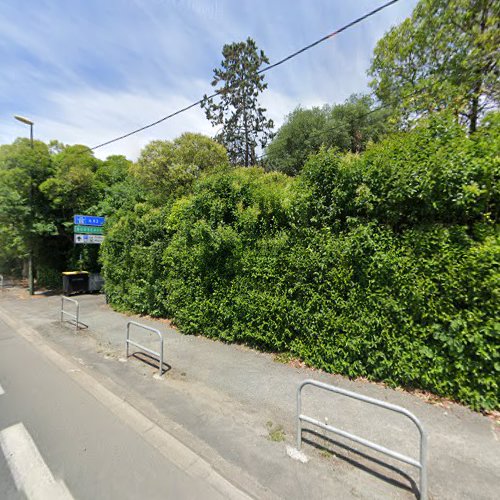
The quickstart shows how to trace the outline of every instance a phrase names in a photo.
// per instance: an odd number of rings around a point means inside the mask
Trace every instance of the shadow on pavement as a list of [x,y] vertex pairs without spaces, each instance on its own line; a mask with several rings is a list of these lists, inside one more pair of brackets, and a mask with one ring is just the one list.
[[[319,450],[328,452],[337,458],[355,467],[396,487],[413,493],[416,498],[420,498],[419,491],[416,482],[405,472],[397,467],[372,456],[364,453],[316,431],[303,428],[303,442],[308,444]],[[339,448],[346,452],[346,453],[339,452]],[[348,456],[347,454],[355,455],[357,457]],[[395,473],[389,476],[389,472]]]
[[[155,358],[155,357],[143,352],[135,352],[129,355],[143,362],[156,369],[159,369],[159,359]],[[163,362],[161,374],[166,373],[172,369],[171,365],[167,363]]]

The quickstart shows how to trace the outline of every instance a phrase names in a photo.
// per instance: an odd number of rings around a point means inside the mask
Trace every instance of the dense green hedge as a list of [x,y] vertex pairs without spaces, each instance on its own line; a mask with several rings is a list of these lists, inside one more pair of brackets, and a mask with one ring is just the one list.
[[497,318],[500,302],[500,238],[497,225],[499,205],[498,119],[494,119],[471,139],[449,120],[437,119],[405,134],[392,137],[361,155],[342,156],[333,151],[323,151],[310,159],[300,178],[292,179],[280,174],[267,174],[257,168],[224,170],[203,177],[195,184],[193,193],[157,208],[145,203],[111,219],[102,254],[108,295],[115,307],[171,318],[187,333],[198,333],[232,342],[243,342],[267,350],[288,352],[323,370],[429,390],[461,401],[476,409],[499,408],[500,346],[500,323]]

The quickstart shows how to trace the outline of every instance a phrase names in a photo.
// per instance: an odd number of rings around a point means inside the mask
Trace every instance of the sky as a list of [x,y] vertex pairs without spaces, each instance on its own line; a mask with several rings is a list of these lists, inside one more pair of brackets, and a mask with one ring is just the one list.
[[[15,138],[29,135],[29,127],[13,119],[13,115],[23,115],[34,121],[34,138],[46,141],[56,139],[66,144],[84,144],[91,147],[145,125],[193,102],[210,92],[213,69],[220,66],[222,45],[252,37],[273,63],[382,4],[385,0],[58,0],[1,0],[0,10],[0,144],[11,143]],[[360,24],[265,74],[268,88],[261,96],[261,102],[277,126],[299,105],[306,107],[343,102],[350,94],[369,92],[367,71],[376,42],[383,34],[410,14],[418,0],[400,0],[393,5]],[[147,143],[156,139],[172,139],[187,131],[213,135],[214,131],[201,109],[197,107],[145,131],[95,151],[96,155],[103,159],[112,154],[123,154],[134,161]]]

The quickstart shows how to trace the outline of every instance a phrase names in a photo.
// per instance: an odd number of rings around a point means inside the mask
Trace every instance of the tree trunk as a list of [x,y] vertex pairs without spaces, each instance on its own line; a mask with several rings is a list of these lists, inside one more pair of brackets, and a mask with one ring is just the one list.
[[[479,93],[475,92],[474,96],[472,98],[470,118],[469,131],[470,134],[474,133],[477,129],[477,125],[479,110]],[[477,86],[480,87],[480,84]]]
[[[482,81],[482,73],[479,68],[476,72],[477,79],[474,86],[472,99],[471,103],[470,122],[469,129],[469,133],[473,133],[477,130],[477,126],[479,117],[479,102],[481,93]],[[481,15],[480,26],[480,32],[482,35],[485,31],[489,7],[487,4],[483,4]]]
[[245,103],[244,112],[244,121],[245,141],[245,167],[249,167],[249,154],[248,133],[248,129],[247,116],[246,105]]

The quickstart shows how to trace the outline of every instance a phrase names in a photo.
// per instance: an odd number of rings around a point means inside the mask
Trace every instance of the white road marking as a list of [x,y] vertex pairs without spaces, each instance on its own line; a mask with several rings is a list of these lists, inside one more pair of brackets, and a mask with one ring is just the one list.
[[22,423],[19,423],[0,431],[0,448],[2,449],[18,490],[23,491],[28,500],[69,500],[73,498],[63,482],[55,480],[30,435]]
[[153,422],[128,402],[117,395],[120,391],[118,386],[110,380],[107,381],[116,389],[114,393],[100,383],[92,376],[84,371],[70,372],[75,366],[72,362],[47,345],[42,337],[37,331],[11,316],[0,305],[0,319],[5,322],[62,370],[67,372],[71,378],[92,395],[122,421],[136,432],[140,432],[146,441],[157,450],[166,458],[192,477],[202,479],[222,494],[224,498],[235,500],[246,500],[263,497],[272,499],[279,498],[263,487],[255,479],[240,469],[236,469],[218,455],[214,461],[225,464],[225,467],[235,471],[240,477],[239,481],[247,485],[247,489],[260,492],[251,497],[217,472],[208,461],[202,458],[172,435]]
[[5,392],[1,385],[0,386],[0,396],[4,394],[5,394]]

